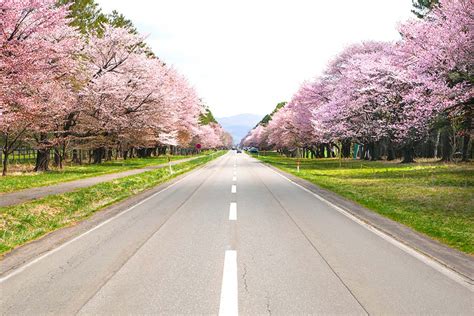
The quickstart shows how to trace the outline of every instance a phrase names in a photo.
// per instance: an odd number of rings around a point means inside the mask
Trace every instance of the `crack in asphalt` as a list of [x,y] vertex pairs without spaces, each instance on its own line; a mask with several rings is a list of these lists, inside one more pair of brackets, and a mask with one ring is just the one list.
[[273,314],[272,313],[270,306],[270,297],[268,293],[267,294],[265,297],[266,301],[266,310],[268,314],[269,315]]
[[245,263],[244,266],[244,272],[242,276],[244,287],[245,291],[248,293],[249,293],[248,288],[247,279],[246,281],[247,271],[247,267]]
[[316,251],[332,272],[339,280],[344,287],[346,288],[349,293],[359,305],[363,309],[367,315],[371,315],[355,295],[339,274],[335,270],[329,263],[317,247],[315,243],[310,239],[301,227],[291,215],[289,211],[285,207],[282,203],[270,189],[260,176],[258,173],[252,172],[262,183],[275,200],[290,219],[302,234],[309,243],[314,250]]

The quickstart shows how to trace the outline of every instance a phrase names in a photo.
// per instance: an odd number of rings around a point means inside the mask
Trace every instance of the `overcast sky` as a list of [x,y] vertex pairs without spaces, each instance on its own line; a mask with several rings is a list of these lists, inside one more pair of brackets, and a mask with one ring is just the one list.
[[141,33],[148,36],[147,41],[159,57],[176,68],[188,78],[200,96],[217,117],[244,113],[267,114],[281,101],[288,101],[303,81],[314,77],[321,73],[330,59],[347,45],[364,40],[380,40],[393,41],[399,38],[396,28],[397,24],[411,17],[411,0],[234,0],[97,0],[104,12],[111,12],[114,8],[131,20]]

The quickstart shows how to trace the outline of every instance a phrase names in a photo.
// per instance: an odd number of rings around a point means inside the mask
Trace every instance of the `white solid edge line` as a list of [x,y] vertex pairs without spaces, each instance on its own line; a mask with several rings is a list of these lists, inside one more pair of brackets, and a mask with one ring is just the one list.
[[274,173],[290,182],[305,191],[311,194],[323,202],[332,207],[340,213],[387,241],[398,248],[409,254],[456,282],[462,285],[468,289],[474,292],[474,285],[470,284],[465,278],[454,271],[446,267],[433,259],[401,242],[370,224],[361,220],[347,211],[343,209],[322,197],[290,179],[262,163],[263,165]]
[[222,282],[221,291],[219,313],[220,316],[238,316],[238,291],[237,268],[237,252],[234,250],[226,250],[225,253],[224,265]]
[[234,183],[231,187],[231,193],[236,193],[237,188],[235,184]]
[[237,203],[235,202],[231,202],[229,208],[229,220],[237,220]]
[[27,263],[17,268],[10,273],[0,279],[0,283],[1,283],[22,272],[26,269],[31,266],[52,254],[53,254],[64,248],[70,244],[89,234],[110,222],[119,217],[127,213],[136,207],[144,203],[149,200],[173,187],[187,178],[193,174],[191,173],[169,185],[165,188],[161,190],[142,200],[136,204],[121,212],[108,219],[87,231],[79,235],[55,248],[49,251]]

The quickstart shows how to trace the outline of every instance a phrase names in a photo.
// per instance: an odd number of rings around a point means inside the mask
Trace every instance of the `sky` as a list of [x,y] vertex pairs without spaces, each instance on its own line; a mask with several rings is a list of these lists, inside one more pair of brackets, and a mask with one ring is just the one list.
[[397,24],[413,17],[411,0],[210,0],[97,0],[103,11],[108,13],[115,9],[132,21],[141,34],[148,36],[147,41],[157,56],[186,76],[206,105],[210,107],[216,118],[244,113],[252,113],[262,115],[271,112],[278,102],[289,101],[303,81],[310,80],[323,72],[328,62],[346,46],[365,40],[395,41],[399,39]]

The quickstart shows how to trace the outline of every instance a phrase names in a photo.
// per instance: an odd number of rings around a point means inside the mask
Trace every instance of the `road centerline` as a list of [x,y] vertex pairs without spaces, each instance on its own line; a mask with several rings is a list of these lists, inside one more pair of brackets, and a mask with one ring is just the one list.
[[224,265],[220,300],[219,315],[225,316],[234,315],[238,315],[238,291],[237,268],[237,252],[234,250],[226,250],[225,253]]
[[231,187],[231,193],[236,193],[237,189],[237,187],[234,183]]
[[237,220],[237,204],[236,202],[232,202],[230,203],[229,212],[229,220]]

